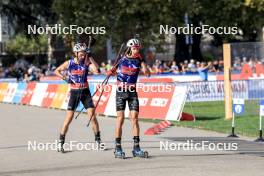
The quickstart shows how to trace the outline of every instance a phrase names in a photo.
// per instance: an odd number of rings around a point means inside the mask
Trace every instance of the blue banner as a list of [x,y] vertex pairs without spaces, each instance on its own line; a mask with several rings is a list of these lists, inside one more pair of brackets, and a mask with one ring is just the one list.
[[18,85],[14,98],[13,97],[12,103],[19,104],[20,103],[23,96],[23,93],[27,87],[27,83],[18,83]]

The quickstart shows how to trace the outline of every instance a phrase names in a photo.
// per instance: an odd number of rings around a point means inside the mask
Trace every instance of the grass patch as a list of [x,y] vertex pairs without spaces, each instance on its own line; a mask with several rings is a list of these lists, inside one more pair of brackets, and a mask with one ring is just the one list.
[[[225,115],[224,106],[224,101],[217,101],[213,102],[204,102],[186,103],[184,110],[184,112],[196,115],[196,121],[188,121],[172,122],[176,126],[180,126],[185,127],[202,129],[219,132],[224,133],[228,135],[231,131],[231,121],[223,119]],[[235,132],[239,135],[247,136],[252,137],[258,137],[259,121],[259,115],[258,117],[259,110],[259,106],[258,101],[245,101],[245,113],[241,116],[236,116],[235,126],[236,126]],[[151,122],[160,122],[157,120],[151,120]]]

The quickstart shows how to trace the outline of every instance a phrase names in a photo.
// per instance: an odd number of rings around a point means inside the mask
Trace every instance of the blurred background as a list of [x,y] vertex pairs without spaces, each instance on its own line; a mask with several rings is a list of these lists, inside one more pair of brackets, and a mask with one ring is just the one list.
[[[1,0],[0,5],[0,78],[17,78],[18,81],[23,80],[38,80],[44,76],[52,76],[55,68],[65,60],[71,56],[71,51],[72,43],[76,42],[82,38],[88,38],[84,35],[82,36],[75,34],[44,34],[40,35],[34,34],[28,34],[28,25],[33,25],[40,26],[60,24],[63,26],[69,26],[73,24],[82,27],[98,27],[103,26],[106,30],[106,34],[92,36],[96,41],[92,49],[96,59],[100,65],[102,74],[111,67],[112,61],[114,60],[116,51],[122,43],[133,37],[137,37],[142,41],[143,47],[141,52],[148,63],[152,74],[198,74],[197,70],[208,62],[212,62],[208,72],[218,74],[223,72],[222,44],[228,42],[250,42],[263,41],[264,35],[264,4],[263,0],[219,0],[215,1],[205,0],[153,0],[147,1],[133,0],[105,0],[101,1],[93,0],[11,0]],[[204,24],[216,27],[221,26],[233,27],[234,26],[238,27],[239,31],[237,35],[212,35],[208,34],[200,35],[196,34],[192,35],[177,34],[175,35],[159,34],[160,25],[167,25],[176,27],[181,26],[185,26],[192,23],[195,26],[200,26]],[[236,55],[236,61],[234,64],[234,70],[239,71],[241,70],[243,63],[250,62],[254,60],[263,61],[264,58],[255,58],[249,53],[246,55]]]

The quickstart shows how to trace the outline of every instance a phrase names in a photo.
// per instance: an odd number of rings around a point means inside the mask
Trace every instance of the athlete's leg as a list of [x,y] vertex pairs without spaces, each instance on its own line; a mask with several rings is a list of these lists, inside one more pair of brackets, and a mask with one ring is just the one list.
[[122,132],[122,128],[124,121],[124,112],[126,105],[127,93],[125,92],[123,92],[117,89],[116,96],[116,108],[117,114],[115,134],[115,145],[116,143],[115,153],[117,153],[121,154],[122,157],[124,153],[123,153],[121,145]]
[[134,110],[132,110],[131,112],[130,110],[131,118],[132,126],[132,130],[133,136],[139,136],[140,132],[140,129],[138,121],[138,113],[139,115],[138,111]]
[[67,132],[70,124],[72,120],[74,115],[74,111],[70,110],[67,110],[66,118],[64,120],[63,125],[60,131],[61,136],[62,135],[66,135]]
[[75,109],[77,108],[79,102],[78,97],[79,99],[78,94],[78,92],[74,91],[76,90],[71,90],[70,92],[70,96],[68,104],[66,118],[65,117],[63,125],[60,131],[60,134],[65,136],[68,130],[70,124],[73,118]]
[[65,137],[68,130],[70,124],[72,120],[74,115],[74,111],[70,110],[67,110],[67,114],[60,131],[59,142],[59,147],[61,147],[57,150],[64,153],[64,149],[63,146],[65,142]]
[[115,137],[117,138],[121,138],[122,136],[122,128],[124,121],[124,111],[117,111],[117,119],[116,124]]
[[133,135],[135,136],[139,136],[140,130],[138,121],[139,109],[139,102],[137,92],[133,91],[131,92],[129,92],[128,104],[130,111],[132,125]]
[[117,88],[116,97],[116,103],[117,119],[116,124],[115,137],[117,138],[121,138],[122,136],[122,128],[124,121],[124,113],[126,105],[127,95],[128,95],[127,92],[122,92],[122,90],[118,90]]
[[96,110],[93,108],[89,108],[87,109],[88,119],[92,118],[91,119],[92,127],[95,134],[97,134],[99,131],[99,125],[94,111]]
[[139,104],[137,92],[130,92],[130,97],[129,95],[128,103],[130,111],[132,126],[132,132],[134,137],[133,138],[134,143],[133,150],[133,156],[135,152],[140,151],[140,147],[139,145],[140,139],[139,135],[140,133],[140,129],[138,120],[139,110]]
[[61,145],[62,143],[63,145],[65,141],[65,137],[68,130],[70,124],[73,118],[74,114],[74,112],[79,102],[77,95],[78,95],[76,91],[72,90],[70,92],[70,98],[68,104],[66,118],[65,118],[62,126],[60,132],[60,137],[59,137]]
[[95,136],[95,141],[99,143],[101,142],[100,131],[99,126],[95,113],[95,109],[91,95],[90,91],[89,89],[85,89],[82,94],[81,96],[81,100],[84,106],[87,110],[88,119],[90,120],[91,118],[92,128],[93,129]]
[[122,128],[124,121],[124,111],[117,111],[117,119],[116,123],[115,138],[115,143],[116,147],[115,148],[115,157],[124,157],[125,155],[125,154],[122,149],[121,143],[122,133]]
[[131,119],[133,128],[133,137],[134,135],[133,139],[134,143],[132,153],[134,157],[142,157],[147,158],[148,156],[148,152],[143,150],[141,150],[140,146],[139,142],[140,144],[140,136],[139,138],[140,130],[138,120],[138,111],[134,110],[130,111],[131,115]]

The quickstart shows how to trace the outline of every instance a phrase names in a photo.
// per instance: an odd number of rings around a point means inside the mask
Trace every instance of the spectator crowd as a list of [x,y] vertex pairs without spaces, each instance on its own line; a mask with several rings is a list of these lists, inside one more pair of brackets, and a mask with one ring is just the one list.
[[[186,75],[199,74],[203,80],[207,80],[207,74],[210,73],[219,74],[223,73],[224,69],[224,63],[222,59],[206,62],[195,61],[194,59],[188,60],[178,63],[174,60],[170,61],[166,61],[156,60],[153,64],[149,64],[148,67],[152,75],[168,74],[175,75]],[[17,61],[16,63],[8,67],[4,67],[0,63],[0,78],[15,78],[19,81],[38,81],[41,77],[46,76],[52,76],[54,71],[56,67],[54,66],[48,66],[47,64],[40,66],[33,65],[28,63],[24,61]],[[264,59],[261,60],[257,58],[235,57],[232,62],[232,71],[237,72],[241,72],[243,65],[247,63],[253,69],[256,63],[264,64]],[[113,65],[110,60],[107,63],[103,61],[100,65],[100,74],[106,74],[107,71],[111,69]]]

